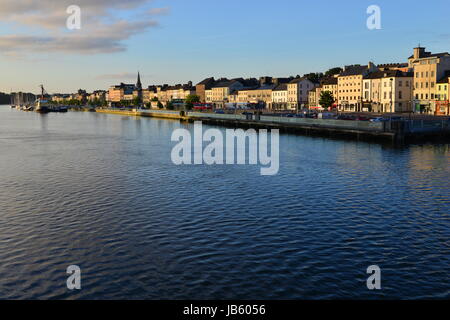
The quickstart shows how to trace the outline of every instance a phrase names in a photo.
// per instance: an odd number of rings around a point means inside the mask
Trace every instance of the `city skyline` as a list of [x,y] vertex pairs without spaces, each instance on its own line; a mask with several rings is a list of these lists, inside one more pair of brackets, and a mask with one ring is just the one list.
[[[275,7],[270,1],[218,4],[211,4],[206,1],[195,2],[134,0],[124,7],[119,1],[99,1],[90,6],[87,1],[78,1],[84,18],[81,29],[68,32],[65,28],[66,13],[65,0],[57,5],[43,2],[43,6],[51,11],[44,14],[36,8],[23,12],[19,1],[5,1],[0,5],[2,18],[0,38],[2,76],[0,80],[0,92],[21,91],[37,92],[42,82],[50,93],[74,92],[80,88],[90,91],[104,89],[119,82],[134,82],[136,74],[140,70],[144,86],[152,84],[198,82],[210,76],[228,78],[270,76],[279,77],[316,72],[323,72],[330,68],[353,64],[406,62],[412,48],[420,44],[433,52],[448,51],[450,35],[445,32],[449,25],[443,12],[450,7],[447,1],[436,1],[419,12],[402,1],[391,3],[387,1],[348,1],[343,4],[331,2],[311,3],[285,0]],[[366,25],[367,7],[375,4],[381,8],[382,30],[369,30]],[[93,22],[95,17],[101,17],[103,22]],[[80,42],[65,41],[74,37]]]

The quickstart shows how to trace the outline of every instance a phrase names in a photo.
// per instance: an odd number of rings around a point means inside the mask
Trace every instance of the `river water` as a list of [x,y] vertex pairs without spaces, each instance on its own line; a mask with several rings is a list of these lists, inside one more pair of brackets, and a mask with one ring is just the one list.
[[[399,149],[377,144],[290,135],[280,135],[280,170],[277,176],[260,176],[260,166],[175,166],[169,157],[174,143],[170,141],[173,130],[179,128],[193,129],[192,125],[176,121],[79,112],[43,115],[18,111],[3,105],[0,109],[0,299],[341,299],[450,298],[450,145],[413,145]],[[70,291],[66,286],[68,265],[77,265],[81,268],[82,290]],[[377,264],[381,269],[382,291],[367,290],[367,268]]]

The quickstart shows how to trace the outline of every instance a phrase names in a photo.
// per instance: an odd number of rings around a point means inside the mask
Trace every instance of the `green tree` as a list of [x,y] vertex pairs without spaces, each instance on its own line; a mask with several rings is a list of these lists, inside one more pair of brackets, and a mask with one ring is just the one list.
[[174,106],[172,101],[169,101],[166,106],[166,109],[170,110],[174,110]]
[[335,100],[334,99],[333,94],[329,91],[322,91],[321,94],[320,98],[319,103],[324,109],[328,110],[333,104]]
[[164,105],[159,101],[158,100],[158,104],[157,104],[159,109],[163,109],[164,107]]
[[200,97],[197,95],[188,95],[185,100],[185,105],[187,110],[192,110],[195,103],[199,103],[200,101]]
[[330,77],[340,73],[344,70],[343,69],[339,67],[334,67],[336,68],[332,68],[328,70],[325,74],[326,77]]
[[308,73],[310,74],[305,74],[304,77],[305,77],[309,80],[315,83],[319,83],[320,81],[323,77],[324,76],[323,73]]
[[140,99],[139,97],[135,97],[134,99],[133,97],[132,104],[134,106],[140,106],[141,102],[140,103]]

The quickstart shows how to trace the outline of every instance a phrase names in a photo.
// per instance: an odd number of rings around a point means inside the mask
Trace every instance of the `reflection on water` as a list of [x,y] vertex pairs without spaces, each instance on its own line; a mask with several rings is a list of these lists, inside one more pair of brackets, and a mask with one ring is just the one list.
[[[260,176],[258,166],[174,166],[170,160],[172,130],[186,125],[175,121],[86,113],[50,114],[43,116],[0,107],[0,298],[110,298],[179,299],[232,298],[236,299],[379,298],[449,298],[450,219],[450,151],[448,145],[413,146],[397,149],[374,144],[287,135],[280,136],[280,173],[273,177]],[[65,269],[72,263],[82,267],[82,291],[67,292]],[[382,268],[382,292],[371,292],[366,289],[366,268],[374,263]]]

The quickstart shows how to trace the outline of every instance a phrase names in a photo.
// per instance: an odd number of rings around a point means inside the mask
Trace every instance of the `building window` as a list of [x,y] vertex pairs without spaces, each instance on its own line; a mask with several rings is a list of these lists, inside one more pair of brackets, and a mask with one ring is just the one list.
[[399,91],[399,99],[403,99],[402,95],[402,91]]

